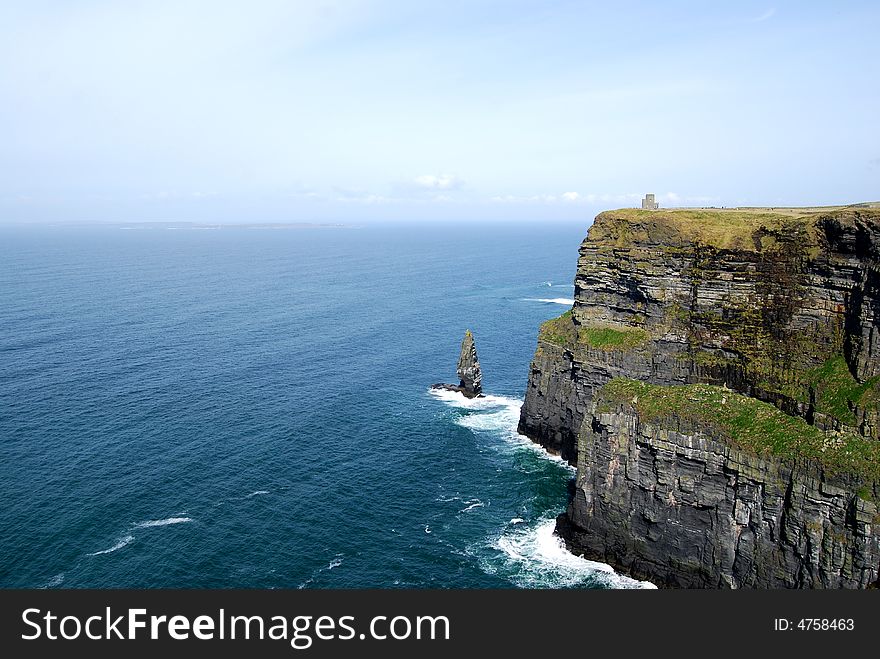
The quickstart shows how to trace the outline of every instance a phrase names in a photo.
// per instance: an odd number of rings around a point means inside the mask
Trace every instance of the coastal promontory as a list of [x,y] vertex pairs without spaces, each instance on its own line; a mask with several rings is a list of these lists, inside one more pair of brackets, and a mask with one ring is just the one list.
[[805,209],[728,209],[618,210],[599,214],[580,248],[573,309],[541,326],[518,430],[577,466],[574,495],[556,527],[571,550],[662,586],[718,588],[863,588],[876,585],[880,566],[880,314],[880,210],[853,206]]

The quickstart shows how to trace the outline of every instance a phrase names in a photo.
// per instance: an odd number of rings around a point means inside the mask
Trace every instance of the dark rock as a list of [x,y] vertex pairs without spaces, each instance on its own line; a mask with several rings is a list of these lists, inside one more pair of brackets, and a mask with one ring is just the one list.
[[684,422],[676,428],[645,423],[627,404],[601,412],[594,404],[579,440],[579,461],[575,493],[557,527],[570,550],[591,559],[606,562],[636,578],[647,579],[660,586],[698,588],[867,588],[877,581],[880,562],[880,536],[873,529],[878,507],[855,493],[859,482],[844,474],[831,476],[811,461],[752,455],[731,445],[726,439]]
[[482,397],[482,374],[472,333],[468,329],[463,339],[457,369],[457,374],[460,379],[459,385],[441,383],[432,385],[432,388],[459,392],[468,398]]
[[[880,211],[847,208],[834,211],[770,214],[711,211],[614,211],[599,215],[580,249],[572,312],[538,338],[518,430],[566,459],[578,469],[574,493],[557,529],[571,550],[666,587],[863,588],[877,582],[880,569],[880,530],[877,500],[880,484],[864,482],[846,473],[829,473],[813,460],[785,461],[772,456],[750,454],[713,429],[670,417],[661,422],[641,419],[633,407],[600,407],[601,389],[615,376],[662,385],[711,384],[766,402],[820,429],[880,440],[879,385],[872,379],[880,373]],[[835,404],[844,389],[869,392],[857,400]],[[838,369],[825,385],[816,374],[833,366]],[[645,341],[626,341],[635,331],[647,337]]]

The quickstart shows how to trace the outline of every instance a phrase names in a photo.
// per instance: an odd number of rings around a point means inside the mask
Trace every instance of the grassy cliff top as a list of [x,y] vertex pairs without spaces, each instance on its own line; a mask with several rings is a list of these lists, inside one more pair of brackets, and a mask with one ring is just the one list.
[[598,214],[589,233],[588,241],[611,243],[621,248],[634,244],[659,245],[671,247],[700,243],[723,249],[744,249],[760,251],[763,247],[757,236],[785,231],[797,235],[799,241],[807,246],[816,244],[817,238],[816,221],[823,217],[833,216],[844,218],[857,212],[880,220],[880,210],[859,206],[839,206],[833,207],[775,208],[692,208],[645,210],[629,208],[608,211]]
[[698,384],[692,385],[660,386],[623,378],[614,378],[603,387],[599,396],[600,406],[612,403],[629,405],[646,421],[662,423],[664,419],[674,418],[695,422],[731,441],[734,445],[758,454],[770,454],[785,458],[805,458],[817,460],[831,473],[855,474],[866,481],[880,479],[880,442],[852,434],[838,433],[826,433],[798,418],[787,415],[772,405],[716,386]]
[[605,325],[575,325],[570,311],[566,311],[561,316],[547,321],[541,325],[538,339],[573,351],[579,348],[585,348],[609,351],[625,351],[634,349],[648,341],[649,335],[645,330],[634,327],[621,326],[613,327]]

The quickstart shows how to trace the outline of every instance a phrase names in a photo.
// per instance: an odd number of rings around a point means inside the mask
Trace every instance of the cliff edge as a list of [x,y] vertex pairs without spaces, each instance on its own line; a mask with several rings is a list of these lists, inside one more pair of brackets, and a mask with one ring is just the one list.
[[573,309],[541,326],[518,430],[577,466],[575,494],[557,527],[571,550],[660,585],[694,587],[867,587],[877,582],[880,565],[880,424],[880,270],[880,210],[854,207],[830,209],[620,210],[599,214],[580,248]]

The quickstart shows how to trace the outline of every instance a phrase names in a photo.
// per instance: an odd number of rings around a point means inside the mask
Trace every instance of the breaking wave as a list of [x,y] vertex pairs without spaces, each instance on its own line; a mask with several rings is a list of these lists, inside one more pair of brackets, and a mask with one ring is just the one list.
[[476,508],[485,506],[484,502],[478,500],[471,503],[464,508],[459,511],[461,513],[467,512]]
[[[481,568],[489,574],[505,576],[518,586],[528,588],[592,587],[599,588],[654,588],[653,584],[632,579],[617,573],[609,565],[584,559],[569,552],[561,539],[555,533],[555,512],[549,511],[533,521],[516,516],[508,521],[502,531],[469,548],[468,553],[475,556]],[[456,424],[478,432],[488,432],[502,438],[507,446],[520,450],[530,450],[564,468],[572,476],[576,470],[563,460],[517,432],[522,401],[510,397],[491,395],[474,399],[465,398],[461,393],[442,390],[430,390],[431,394],[448,405],[466,412],[455,420]],[[464,501],[467,510],[476,507],[479,500]]]
[[480,398],[468,399],[459,392],[431,389],[430,393],[450,406],[474,412],[470,414],[463,415],[455,420],[455,424],[477,431],[496,432],[510,447],[532,451],[544,458],[553,461],[573,474],[575,469],[559,456],[552,453],[517,431],[522,404],[521,400],[505,396],[489,395]]
[[[131,525],[131,529],[139,529],[155,527],[160,527],[177,524],[192,522],[192,518],[188,517],[172,517],[168,518],[155,520],[148,520]],[[86,556],[95,556],[112,553],[126,546],[135,540],[135,536],[130,533],[118,539],[114,545],[107,549],[90,553]]]
[[608,588],[656,588],[653,584],[637,580],[618,574],[609,565],[584,559],[569,552],[560,538],[554,534],[555,518],[543,518],[532,524],[510,524],[490,545],[496,551],[480,561],[486,571],[494,574],[501,570],[519,586],[527,588],[593,587]]
[[95,556],[112,553],[126,546],[131,543],[134,539],[134,535],[127,535],[117,540],[117,541],[114,545],[107,549],[102,550],[87,554],[89,556]]
[[184,523],[188,523],[194,521],[188,517],[172,517],[158,520],[148,520],[135,524],[135,528],[143,528],[158,527]]

